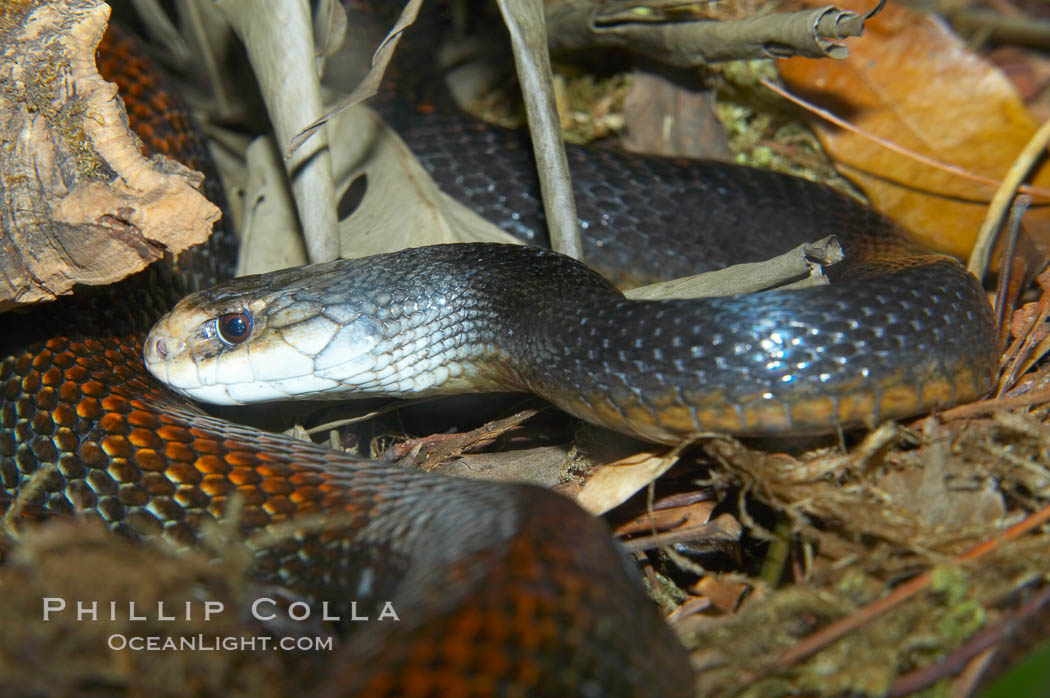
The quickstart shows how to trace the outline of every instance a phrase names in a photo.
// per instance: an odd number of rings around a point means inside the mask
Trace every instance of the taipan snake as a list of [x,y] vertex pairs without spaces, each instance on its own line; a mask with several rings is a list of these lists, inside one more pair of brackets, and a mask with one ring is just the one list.
[[[676,231],[647,241],[658,249],[656,265],[674,274],[710,249],[712,265],[762,255],[831,233],[841,236],[848,256],[828,288],[694,301],[628,302],[601,277],[574,261],[539,249],[502,246],[445,246],[274,274],[265,281],[239,280],[185,299],[145,347],[150,359],[190,356],[194,366],[153,369],[191,397],[230,403],[348,385],[376,394],[399,395],[451,389],[531,390],[583,419],[656,441],[674,442],[698,430],[746,434],[820,432],[903,416],[977,397],[990,389],[998,351],[994,324],[979,283],[951,259],[909,254],[892,223],[827,188],[792,178],[716,163],[683,164],[571,148],[570,157],[595,263],[608,269],[637,254],[626,242],[633,233],[677,224],[712,232],[704,243]],[[145,332],[185,289],[176,274],[158,266],[116,286],[64,299],[34,313],[5,318],[5,349],[0,367],[0,476],[11,497],[40,469],[48,470],[29,504],[57,514],[92,511],[117,532],[193,544],[202,521],[220,517],[234,492],[242,501],[241,523],[249,530],[324,510],[344,515],[339,525],[257,553],[254,575],[317,599],[354,597],[363,605],[393,596],[403,622],[361,630],[348,640],[326,685],[333,694],[690,695],[689,661],[600,522],[559,496],[531,487],[441,478],[359,459],[212,417],[147,374],[141,360]],[[511,227],[535,223],[535,195],[494,200],[484,182],[532,181],[520,136],[440,116],[404,132],[443,186],[499,220],[521,203]],[[164,84],[126,43],[113,41],[103,62],[126,88],[140,79],[161,90]],[[178,268],[209,276],[223,265],[219,238],[210,249],[181,257]],[[141,126],[151,107],[137,101],[129,111],[149,147],[164,150],[169,126]],[[198,145],[189,138],[175,154],[200,167]],[[185,125],[178,100],[166,101],[167,121]],[[250,349],[267,343],[282,351],[274,361]],[[773,223],[779,238],[747,238]],[[649,213],[629,204],[669,203]],[[240,382],[263,377],[277,382],[263,386]]]

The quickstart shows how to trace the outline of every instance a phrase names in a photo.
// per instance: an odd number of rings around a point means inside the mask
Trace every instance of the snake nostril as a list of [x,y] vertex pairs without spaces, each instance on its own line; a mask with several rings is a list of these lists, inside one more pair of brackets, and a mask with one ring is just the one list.
[[164,339],[161,338],[156,340],[154,347],[157,354],[162,360],[166,360],[168,356],[168,352],[167,345]]

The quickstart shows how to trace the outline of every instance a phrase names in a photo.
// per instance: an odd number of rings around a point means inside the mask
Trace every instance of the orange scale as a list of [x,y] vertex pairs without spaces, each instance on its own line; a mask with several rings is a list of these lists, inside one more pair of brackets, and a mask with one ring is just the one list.
[[43,385],[52,387],[59,387],[64,381],[63,371],[56,367],[52,367],[44,372],[41,377]]
[[126,459],[113,459],[110,463],[107,471],[114,481],[124,484],[137,482],[140,478],[140,469]]
[[71,381],[75,383],[78,383],[87,379],[88,377],[88,371],[82,366],[78,364],[74,364],[74,365],[65,369],[64,376],[67,381]]
[[19,357],[15,364],[15,374],[21,376],[27,375],[30,371],[32,367],[32,356],[26,354]]
[[224,496],[215,496],[209,503],[206,509],[207,513],[211,515],[214,519],[219,520],[223,518],[228,504],[228,497]]
[[40,391],[36,397],[36,401],[39,408],[47,410],[54,409],[58,404],[57,392],[52,388],[45,388]]
[[281,454],[270,452],[264,448],[255,453],[255,457],[259,463],[274,463],[280,461],[284,456]]
[[118,491],[118,499],[125,507],[137,507],[146,506],[149,502],[149,496],[142,488],[134,484],[126,483],[121,485]]
[[80,445],[77,454],[81,461],[88,467],[98,467],[104,464],[107,460],[106,454],[98,443],[94,441],[86,441]]
[[171,481],[176,484],[197,484],[201,482],[203,478],[202,473],[193,465],[185,463],[173,463],[164,469],[164,475]]
[[[439,673],[420,667],[400,676],[401,686],[395,692],[411,698],[429,696],[452,695],[469,695],[466,686],[450,685],[450,681],[455,681],[456,677],[443,676]],[[373,692],[369,689],[368,694],[375,695],[386,695]]]
[[173,495],[176,489],[174,485],[163,473],[155,472],[148,472],[143,474],[141,485],[146,492],[152,496],[169,496]]
[[285,517],[294,514],[298,508],[295,503],[285,496],[279,495],[268,498],[262,505],[263,509],[272,516],[280,516]]
[[508,557],[515,579],[522,580],[542,580],[546,574],[541,558],[535,554],[531,542],[524,541],[519,536],[515,541]]
[[226,474],[230,469],[230,465],[221,457],[215,455],[206,454],[197,457],[194,463],[195,468],[200,472],[206,474]]
[[225,459],[230,465],[236,468],[241,467],[254,467],[259,464],[259,459],[255,453],[248,451],[239,450],[226,453]]
[[324,482],[323,477],[314,471],[308,470],[303,470],[292,474],[287,478],[292,484],[298,487],[305,486],[314,487]]
[[108,434],[119,435],[127,435],[130,431],[128,426],[122,415],[111,413],[105,413],[99,421],[99,428],[104,432]]
[[541,645],[552,641],[559,637],[560,629],[554,619],[548,616],[536,620],[533,630],[537,634]]
[[262,463],[257,466],[258,472],[262,475],[269,478],[281,478],[283,481],[296,472],[287,464],[282,462],[275,462],[273,463]]
[[105,413],[99,421],[99,428],[112,435],[127,436],[131,430],[125,421],[123,415],[115,415],[112,413]]
[[876,400],[874,392],[870,390],[858,390],[842,397],[838,400],[837,417],[837,423],[842,424],[854,422],[865,423],[874,428],[875,404]]
[[48,412],[39,412],[32,416],[31,422],[32,430],[37,436],[50,436],[54,430],[54,424]]
[[276,495],[286,495],[294,491],[293,485],[285,478],[264,478],[259,484],[260,489],[267,494]]
[[35,393],[40,389],[41,383],[40,373],[36,372],[31,372],[22,379],[21,384],[22,392],[29,394]]
[[196,437],[193,441],[191,445],[198,453],[205,454],[220,454],[222,451],[220,443],[213,438],[203,437],[195,433],[196,430],[191,430],[191,433]]
[[260,475],[255,469],[247,467],[236,467],[228,473],[227,478],[235,485],[239,487],[258,485],[262,479]]
[[190,463],[196,461],[196,454],[190,449],[183,444],[178,442],[170,442],[165,445],[164,452],[165,457],[172,461],[178,461]]
[[465,636],[447,636],[440,646],[440,654],[446,664],[457,669],[457,673],[462,675],[470,668],[474,660],[476,648],[475,643],[476,636],[472,634]]
[[744,416],[743,421],[744,426],[747,431],[758,432],[767,430],[776,431],[787,431],[790,427],[790,416],[787,405],[776,401],[768,401],[758,400],[743,409]]
[[162,439],[152,430],[140,428],[131,429],[129,436],[129,441],[135,446],[139,448],[147,448],[158,449],[162,447],[164,443]]
[[111,457],[132,458],[133,450],[124,436],[107,436],[102,439],[100,443],[102,450]]
[[540,606],[537,597],[533,594],[519,594],[514,600],[514,619],[516,624],[523,627],[531,624],[532,620],[536,615]]
[[[475,666],[483,668],[487,676],[475,676],[475,680],[491,684],[493,677],[510,675],[514,665],[505,651],[489,644],[483,644],[475,648]],[[493,691],[483,691],[483,694],[491,695]],[[534,669],[533,673],[538,676],[538,670]]]
[[[221,497],[231,494],[235,488],[234,484],[224,476],[220,475],[207,475],[199,486],[200,490],[211,497]],[[209,507],[210,512],[215,503],[214,499]]]
[[183,427],[172,425],[164,425],[157,429],[157,433],[163,441],[172,442],[182,442],[184,443],[192,441],[192,438],[187,430]]
[[58,392],[59,398],[62,402],[71,403],[75,402],[81,398],[81,391],[79,385],[72,381],[66,381],[59,387]]
[[52,418],[57,425],[69,427],[75,424],[78,418],[76,411],[72,406],[65,404],[59,404],[52,412]]
[[188,511],[196,509],[203,509],[207,507],[209,502],[208,496],[197,487],[184,486],[180,486],[172,496],[175,501],[181,506]]
[[413,643],[409,652],[410,657],[409,664],[421,667],[429,665],[433,660],[435,656],[435,648],[432,643],[424,641],[425,642],[417,642]]
[[319,494],[317,488],[307,487],[298,487],[289,494],[289,498],[298,505],[301,505],[314,502],[318,497]]
[[[375,696],[385,696],[394,695],[394,690],[396,686],[393,678],[389,672],[380,673],[377,670],[369,679],[366,687],[364,687],[360,694],[362,697]],[[403,695],[410,695],[406,690]],[[402,676],[402,682],[406,677]],[[424,692],[419,695],[427,695]]]
[[954,384],[955,388],[953,398],[957,402],[963,403],[974,400],[983,396],[984,392],[990,389],[990,385],[985,384],[986,379],[982,379],[982,377],[971,369],[966,367],[960,367],[956,372],[954,376]]
[[41,371],[45,370],[51,366],[51,361],[53,355],[51,351],[45,350],[35,356],[32,360],[32,365],[36,370]]
[[75,364],[75,357],[73,354],[66,352],[56,353],[54,360],[54,364],[64,369],[68,368]]
[[104,385],[100,382],[96,380],[90,380],[84,382],[81,386],[81,392],[85,395],[93,397],[97,397],[101,395],[105,395],[107,391]]
[[163,458],[157,451],[150,449],[139,449],[135,454],[136,461],[141,469],[152,472],[156,472],[164,470],[166,466],[166,462]]
[[55,445],[58,449],[66,453],[72,453],[76,449],[79,442],[78,436],[68,427],[58,428],[52,438]]
[[127,416],[128,423],[135,427],[149,429],[154,435],[160,425],[154,413],[140,409],[133,409]]
[[484,612],[484,623],[483,634],[489,643],[501,644],[507,641],[512,635],[514,631],[511,620],[507,618],[504,614],[493,611]]

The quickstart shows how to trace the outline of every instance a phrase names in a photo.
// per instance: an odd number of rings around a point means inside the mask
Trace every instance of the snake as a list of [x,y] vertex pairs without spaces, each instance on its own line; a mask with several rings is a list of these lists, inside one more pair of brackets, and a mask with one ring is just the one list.
[[[934,257],[894,257],[891,262],[866,260],[866,267],[831,287],[695,300],[629,301],[605,279],[568,257],[537,248],[477,243],[432,246],[245,277],[187,296],[157,323],[146,341],[145,362],[156,377],[191,398],[215,404],[240,404],[297,397],[383,396],[406,397],[488,391],[530,391],[587,421],[651,441],[678,443],[699,432],[720,432],[747,435],[806,434],[877,422],[975,397],[988,389],[996,346],[985,298],[975,279],[952,260]],[[965,342],[958,339],[959,328],[972,328],[978,335]]]
[[[704,300],[629,302],[605,277],[574,260],[534,247],[452,244],[241,279],[182,296],[229,270],[230,242],[220,231],[206,245],[109,287],[83,290],[33,311],[6,317],[0,358],[0,474],[6,496],[43,515],[89,517],[132,539],[161,537],[181,546],[196,546],[203,522],[222,519],[236,500],[238,524],[248,533],[302,521],[294,538],[255,543],[252,577],[320,601],[354,599],[363,610],[391,600],[402,621],[357,628],[347,637],[322,686],[322,695],[692,695],[693,678],[687,653],[658,612],[606,525],[557,494],[532,486],[440,477],[358,457],[234,423],[204,412],[196,400],[239,402],[348,388],[385,396],[467,390],[530,390],[588,421],[655,441],[679,441],[701,430],[746,434],[821,432],[912,414],[977,397],[990,388],[999,344],[981,285],[953,259],[914,251],[890,221],[822,185],[721,163],[682,163],[569,148],[589,253],[600,270],[641,258],[626,239],[670,217],[672,233],[645,239],[663,249],[653,266],[672,273],[708,248],[710,265],[832,232],[842,237],[848,257],[826,288]],[[493,180],[518,193],[528,148],[507,132],[438,116],[402,133],[407,143],[428,144],[421,158],[442,185],[495,219],[533,234],[543,226],[534,195],[492,197]],[[131,41],[112,33],[98,53],[101,72],[118,83],[146,151],[166,153],[210,173],[182,102]],[[682,226],[710,229],[713,242],[686,241]],[[659,200],[675,206],[652,211]]]

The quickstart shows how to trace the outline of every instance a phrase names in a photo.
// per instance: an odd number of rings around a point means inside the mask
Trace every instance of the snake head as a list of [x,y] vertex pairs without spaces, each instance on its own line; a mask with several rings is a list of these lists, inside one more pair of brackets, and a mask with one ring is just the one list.
[[336,299],[330,289],[339,273],[337,265],[318,266],[239,278],[185,297],[153,326],[144,345],[145,367],[159,380],[182,394],[206,403],[226,405],[281,400],[293,397],[333,397],[336,392],[365,392],[382,374],[382,361],[373,352],[385,332],[365,301]]
[[236,397],[227,389],[231,384],[255,385],[255,373],[252,369],[250,353],[253,340],[266,332],[265,302],[258,300],[236,298],[217,304],[202,291],[184,298],[155,324],[146,338],[143,350],[146,368],[159,380],[175,390],[198,400],[214,404],[240,404],[257,400]]

